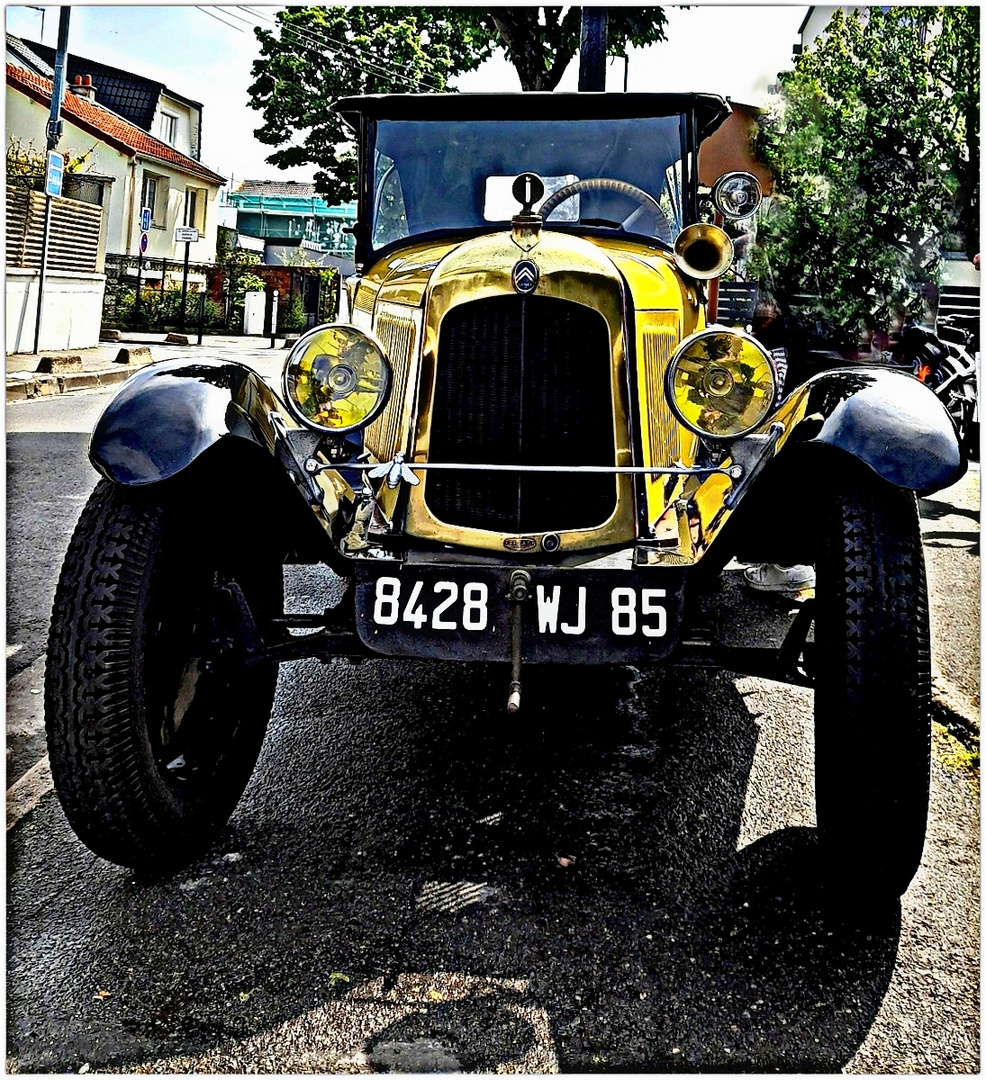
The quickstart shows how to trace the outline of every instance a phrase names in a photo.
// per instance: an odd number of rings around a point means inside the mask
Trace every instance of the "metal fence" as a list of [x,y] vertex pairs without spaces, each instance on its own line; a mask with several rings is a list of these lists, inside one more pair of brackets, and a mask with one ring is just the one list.
[[[125,329],[154,328],[197,323],[201,311],[206,326],[238,333],[242,328],[242,299],[237,295],[236,280],[247,273],[262,281],[266,292],[278,291],[278,332],[301,331],[334,318],[337,310],[337,280],[328,283],[319,270],[307,267],[268,266],[263,264],[236,267],[232,281],[227,282],[227,267],[213,263],[189,263],[186,307],[182,318],[180,297],[184,272],[184,260],[107,254],[105,260],[106,285],[103,313],[103,326]],[[229,284],[235,297],[231,302]]]

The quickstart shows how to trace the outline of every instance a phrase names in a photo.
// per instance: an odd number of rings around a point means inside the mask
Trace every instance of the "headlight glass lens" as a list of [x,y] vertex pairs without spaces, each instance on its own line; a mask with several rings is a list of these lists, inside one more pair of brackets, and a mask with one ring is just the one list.
[[726,329],[710,329],[696,333],[685,340],[673,355],[667,371],[666,391],[671,408],[683,424],[700,435],[721,439],[735,438],[757,428],[769,414],[774,403],[777,384],[775,369],[768,353],[749,335]]
[[756,211],[762,200],[762,190],[758,180],[752,173],[736,171],[724,174],[714,183],[711,193],[711,198],[715,207],[725,218],[739,219],[748,217]]
[[329,325],[318,328],[300,339],[289,356],[284,371],[284,389],[287,402],[298,419],[307,426],[330,433],[343,434],[360,428],[371,422],[385,406],[391,383],[391,368],[382,348],[367,334],[351,326]]

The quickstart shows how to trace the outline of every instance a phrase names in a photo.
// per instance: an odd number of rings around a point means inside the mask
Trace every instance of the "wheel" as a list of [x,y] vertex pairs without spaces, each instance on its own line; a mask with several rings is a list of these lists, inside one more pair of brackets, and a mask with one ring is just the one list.
[[224,544],[215,508],[186,488],[180,496],[154,501],[102,480],[85,507],[70,544],[55,594],[46,665],[45,703],[48,749],[54,784],[71,827],[92,851],[110,860],[134,868],[162,870],[187,862],[206,846],[225,823],[246,786],[264,738],[276,684],[277,664],[246,664],[246,653],[282,605],[281,564],[239,534]]
[[819,526],[821,543],[817,561],[815,646],[818,657],[815,702],[816,802],[824,871],[830,885],[873,895],[902,895],[919,866],[925,837],[929,792],[931,712],[930,635],[922,548],[915,496],[889,484],[855,461],[833,472],[836,479]]

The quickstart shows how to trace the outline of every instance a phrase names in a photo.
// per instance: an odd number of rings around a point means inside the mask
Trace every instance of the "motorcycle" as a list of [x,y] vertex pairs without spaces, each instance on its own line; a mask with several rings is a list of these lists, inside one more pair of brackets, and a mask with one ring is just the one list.
[[937,334],[923,327],[915,326],[906,327],[894,352],[893,362],[912,371],[914,375],[932,389],[945,406],[957,430],[960,442],[971,460],[979,460],[980,437],[978,399],[978,377],[979,355],[977,346],[978,320],[967,316],[944,316],[938,319]]

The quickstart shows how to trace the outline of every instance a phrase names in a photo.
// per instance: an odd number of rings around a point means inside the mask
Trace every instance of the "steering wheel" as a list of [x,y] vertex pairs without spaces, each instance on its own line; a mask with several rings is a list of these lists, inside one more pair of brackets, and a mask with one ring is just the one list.
[[626,195],[639,203],[642,209],[652,212],[656,220],[657,237],[669,244],[672,243],[671,229],[666,216],[656,199],[648,193],[628,182],[609,178],[589,178],[576,181],[556,190],[542,205],[539,212],[545,220],[561,202],[579,193],[596,190],[607,190]]

